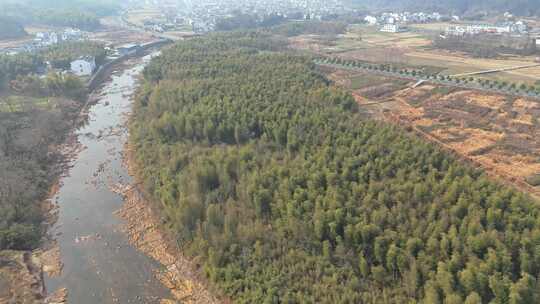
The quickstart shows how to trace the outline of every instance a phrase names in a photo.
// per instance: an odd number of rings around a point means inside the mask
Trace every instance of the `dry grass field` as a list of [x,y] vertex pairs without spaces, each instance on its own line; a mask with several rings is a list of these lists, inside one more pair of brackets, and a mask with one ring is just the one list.
[[[449,75],[529,65],[535,62],[536,56],[523,56],[523,57],[507,55],[492,59],[480,58],[474,58],[463,53],[435,49],[431,47],[431,38],[435,35],[427,30],[436,30],[443,29],[449,24],[443,23],[435,23],[433,24],[420,24],[411,26],[415,31],[400,33],[382,33],[376,27],[360,25],[350,26],[346,34],[338,36],[334,41],[322,41],[315,36],[293,38],[299,43],[294,44],[295,47],[313,52],[346,58],[381,63],[393,63],[407,66],[424,67],[432,67],[440,70],[442,74]],[[540,67],[530,68],[483,75],[482,78],[519,83],[531,85],[540,80]],[[421,32],[422,28],[427,32]]]
[[151,20],[159,20],[163,18],[162,14],[159,9],[155,8],[144,8],[146,9],[130,10],[127,16],[127,20],[132,23],[138,26],[142,26],[144,25],[144,21]]

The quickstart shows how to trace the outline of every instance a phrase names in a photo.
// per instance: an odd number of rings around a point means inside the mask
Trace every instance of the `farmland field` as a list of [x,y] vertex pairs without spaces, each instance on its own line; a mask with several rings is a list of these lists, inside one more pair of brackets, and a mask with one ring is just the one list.
[[151,20],[161,19],[163,18],[161,13],[160,10],[152,8],[144,8],[146,9],[130,10],[127,16],[127,20],[132,23],[138,26],[142,26],[144,25],[144,21]]
[[[463,53],[442,50],[432,48],[431,41],[434,33],[426,30],[444,27],[448,24],[441,23],[429,24],[411,25],[415,32],[393,33],[380,32],[376,27],[360,25],[351,25],[346,33],[339,36],[333,41],[319,41],[316,36],[294,38],[300,40],[304,39],[303,43],[295,44],[297,48],[304,49],[327,55],[379,63],[391,63],[413,67],[430,66],[440,69],[442,74],[449,75],[529,65],[535,62],[536,56],[517,56],[505,55],[498,58],[474,58]],[[531,85],[540,80],[540,67],[523,69],[482,75],[485,79],[522,83]]]
[[0,112],[21,112],[25,111],[29,109],[49,109],[53,107],[58,102],[53,98],[38,98],[23,96],[13,95],[8,96],[0,98]]

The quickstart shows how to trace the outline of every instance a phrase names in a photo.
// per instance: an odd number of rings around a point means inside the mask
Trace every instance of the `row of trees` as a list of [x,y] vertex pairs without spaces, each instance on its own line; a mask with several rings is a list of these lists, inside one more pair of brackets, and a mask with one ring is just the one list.
[[540,301],[538,277],[540,273],[540,207],[527,196],[489,180],[482,173],[462,165],[451,156],[433,146],[389,125],[362,119],[353,98],[348,94],[331,86],[317,71],[309,58],[277,51],[270,34],[249,32],[212,35],[179,43],[153,60],[144,72],[145,80],[138,94],[131,126],[131,141],[136,149],[136,163],[146,190],[154,198],[168,228],[188,254],[199,260],[208,279],[238,303],[535,303]]
[[420,79],[432,80],[437,82],[450,83],[458,85],[466,85],[483,89],[487,89],[498,90],[513,94],[514,93],[527,94],[536,96],[540,96],[540,83],[535,83],[535,85],[528,85],[524,83],[517,83],[506,81],[484,79],[471,76],[455,77],[448,75],[429,73],[422,69],[414,68],[404,68],[384,63],[380,64],[353,60],[348,60],[337,57],[324,57],[317,60],[318,62],[334,64],[350,67],[361,68],[367,70],[392,73],[397,76],[412,77]]

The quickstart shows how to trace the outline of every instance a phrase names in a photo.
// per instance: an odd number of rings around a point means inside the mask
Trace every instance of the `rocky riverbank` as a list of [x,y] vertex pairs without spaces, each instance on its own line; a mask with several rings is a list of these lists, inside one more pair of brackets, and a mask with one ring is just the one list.
[[[111,191],[118,193],[124,197],[124,205],[116,214],[126,221],[124,229],[129,238],[130,243],[141,251],[159,262],[165,267],[154,275],[171,291],[176,301],[183,303],[197,303],[206,304],[223,303],[218,298],[212,295],[201,279],[193,263],[183,255],[181,251],[169,240],[159,226],[159,218],[152,209],[150,203],[145,198],[136,183],[131,184],[118,184],[110,185]],[[129,175],[135,175],[134,164],[131,157],[132,152],[127,145],[124,152],[124,164],[128,169]],[[165,301],[161,303],[175,303]]]

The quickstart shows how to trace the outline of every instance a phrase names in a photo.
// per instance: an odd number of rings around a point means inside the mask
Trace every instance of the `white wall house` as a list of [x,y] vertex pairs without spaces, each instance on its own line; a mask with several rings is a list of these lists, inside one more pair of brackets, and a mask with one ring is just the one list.
[[87,56],[85,57],[81,57],[71,62],[71,72],[76,75],[79,76],[88,76],[92,75],[96,67],[95,58],[93,57]]
[[377,24],[378,20],[376,17],[370,16],[366,16],[364,19],[365,22],[371,25],[373,25]]
[[386,24],[379,30],[382,32],[386,32],[395,33],[407,31],[407,29],[406,28],[401,26],[398,24]]

